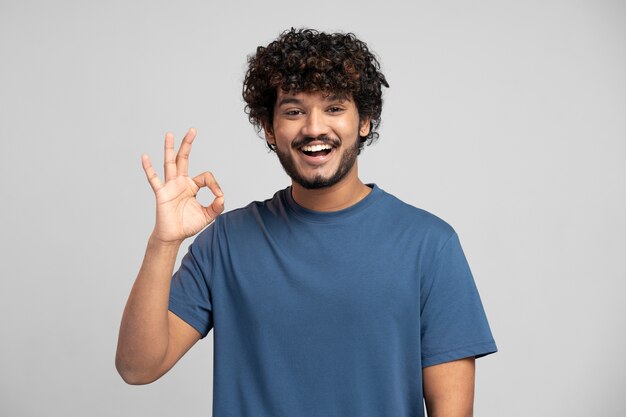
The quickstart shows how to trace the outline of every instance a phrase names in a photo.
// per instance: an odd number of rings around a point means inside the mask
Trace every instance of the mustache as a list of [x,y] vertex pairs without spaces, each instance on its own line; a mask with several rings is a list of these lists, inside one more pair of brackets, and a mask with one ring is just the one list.
[[341,142],[338,138],[332,138],[327,135],[323,134],[316,137],[303,137],[300,139],[295,140],[292,144],[292,148],[296,149],[309,144],[315,141],[321,142],[325,144],[328,144],[334,147],[340,146]]

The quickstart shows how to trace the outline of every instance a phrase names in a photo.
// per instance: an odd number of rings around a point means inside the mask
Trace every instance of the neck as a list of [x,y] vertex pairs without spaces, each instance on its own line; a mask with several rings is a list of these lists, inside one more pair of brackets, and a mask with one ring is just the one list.
[[347,208],[355,204],[366,196],[371,192],[371,188],[364,184],[358,177],[356,162],[354,168],[339,182],[333,186],[317,189],[306,189],[299,184],[292,181],[292,199],[301,206],[311,210],[328,212],[335,211]]

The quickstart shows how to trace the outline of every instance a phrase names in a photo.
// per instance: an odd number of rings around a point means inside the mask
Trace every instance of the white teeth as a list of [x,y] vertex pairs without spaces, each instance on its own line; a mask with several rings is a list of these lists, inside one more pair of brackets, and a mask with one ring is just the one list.
[[311,152],[315,152],[333,148],[329,145],[325,144],[319,144],[315,145],[311,145],[303,146],[301,149],[304,151]]

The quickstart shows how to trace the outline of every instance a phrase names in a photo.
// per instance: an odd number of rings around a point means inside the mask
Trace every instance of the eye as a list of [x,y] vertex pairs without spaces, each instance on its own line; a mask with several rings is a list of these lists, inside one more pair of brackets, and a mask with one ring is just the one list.
[[331,113],[337,113],[343,111],[343,108],[337,106],[333,106],[327,109]]
[[303,113],[301,112],[303,111],[296,109],[289,109],[291,110],[287,110],[283,113],[287,116],[296,116]]

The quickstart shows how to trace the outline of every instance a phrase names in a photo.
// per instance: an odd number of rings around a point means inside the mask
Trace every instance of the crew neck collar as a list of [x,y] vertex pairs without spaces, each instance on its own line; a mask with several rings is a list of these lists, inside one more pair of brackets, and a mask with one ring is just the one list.
[[304,220],[316,222],[331,222],[350,217],[362,211],[378,199],[383,193],[381,189],[374,183],[364,184],[372,189],[367,195],[356,203],[346,208],[334,211],[319,211],[306,208],[298,204],[293,198],[291,192],[293,187],[289,186],[283,190],[282,197],[285,202],[287,207],[298,217]]

